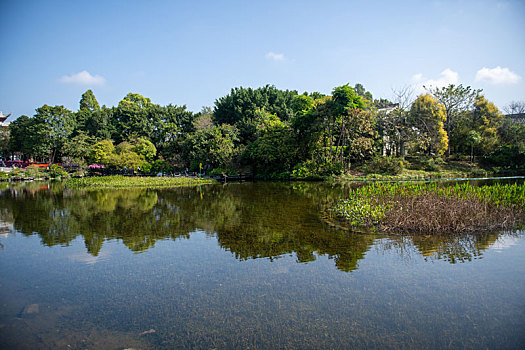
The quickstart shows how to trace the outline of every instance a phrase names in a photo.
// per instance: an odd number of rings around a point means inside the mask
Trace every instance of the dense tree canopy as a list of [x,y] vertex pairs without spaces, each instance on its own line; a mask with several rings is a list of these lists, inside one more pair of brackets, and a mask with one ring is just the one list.
[[[24,159],[77,165],[96,164],[115,169],[134,169],[143,171],[198,170],[221,172],[253,171],[257,175],[266,177],[301,176],[320,176],[338,174],[384,154],[401,157],[420,154],[438,159],[448,148],[455,154],[476,157],[493,167],[515,171],[522,166],[517,163],[525,153],[525,126],[504,118],[497,108],[476,90],[469,87],[450,85],[443,88],[430,88],[428,94],[413,98],[409,88],[397,91],[394,103],[384,98],[375,99],[361,84],[334,87],[330,95],[282,90],[270,85],[255,89],[238,87],[225,96],[217,99],[213,108],[205,107],[198,113],[189,112],[185,106],[157,105],[148,98],[136,93],[129,93],[114,107],[100,106],[92,90],[82,93],[77,113],[62,106],[44,106],[37,108],[34,117],[21,116],[10,124],[9,133],[1,136],[1,151],[16,154]],[[512,167],[505,162],[514,162]]]

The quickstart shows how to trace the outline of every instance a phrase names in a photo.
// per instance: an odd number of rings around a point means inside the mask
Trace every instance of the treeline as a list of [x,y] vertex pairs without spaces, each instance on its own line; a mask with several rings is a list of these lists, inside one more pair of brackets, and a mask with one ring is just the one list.
[[331,95],[282,90],[269,85],[256,89],[239,87],[232,89],[229,94],[216,100],[213,108],[206,107],[196,114],[187,110],[186,106],[161,106],[138,94],[130,93],[115,107],[100,106],[90,89],[82,95],[78,112],[73,112],[62,106],[44,106],[37,108],[34,117],[22,116],[12,122],[2,150],[5,155],[17,153],[25,160],[61,162],[67,165],[85,166],[95,164],[115,169],[139,169],[145,172],[184,170],[199,171],[200,165],[211,174],[249,172],[266,178],[314,177],[338,174],[366,164],[385,166],[400,164],[396,157],[422,154],[434,159],[453,156],[477,157],[488,166],[507,171],[522,171],[525,163],[525,126],[507,119],[479,91],[467,87],[451,85],[444,88],[429,88],[427,93],[412,100],[409,90],[397,91],[396,101],[376,100],[360,83],[352,87],[347,84],[333,89]]

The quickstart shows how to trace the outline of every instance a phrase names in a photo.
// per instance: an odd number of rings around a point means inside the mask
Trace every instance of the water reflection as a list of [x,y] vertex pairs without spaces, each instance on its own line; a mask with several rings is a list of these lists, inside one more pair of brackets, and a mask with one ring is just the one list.
[[298,263],[306,263],[316,260],[316,256],[327,256],[334,260],[336,267],[343,271],[355,270],[370,248],[379,245],[384,249],[396,249],[401,255],[413,248],[428,260],[440,259],[453,263],[470,261],[481,257],[484,251],[498,240],[499,233],[456,237],[417,236],[382,239],[377,235],[347,232],[332,228],[319,219],[320,204],[337,197],[349,188],[332,185],[313,183],[301,183],[243,184],[223,186],[217,185],[157,190],[145,189],[83,191],[73,191],[54,185],[33,183],[27,186],[20,185],[3,189],[0,193],[0,220],[25,235],[39,234],[43,244],[48,246],[67,245],[79,236],[83,238],[87,251],[93,258],[81,257],[91,263],[96,262],[104,242],[113,239],[118,239],[133,252],[140,253],[152,248],[158,240],[188,238],[191,233],[201,229],[217,239],[219,245],[241,260],[261,258],[275,259],[283,255],[295,254]]

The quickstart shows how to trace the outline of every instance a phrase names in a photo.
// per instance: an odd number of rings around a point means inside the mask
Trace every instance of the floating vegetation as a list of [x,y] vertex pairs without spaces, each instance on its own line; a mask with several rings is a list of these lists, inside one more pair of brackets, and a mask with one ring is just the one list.
[[215,180],[203,178],[183,177],[133,177],[117,175],[117,176],[92,177],[68,179],[65,183],[67,188],[124,188],[141,187],[145,188],[156,187],[170,187],[191,186],[215,183]]
[[367,227],[386,232],[405,232],[434,234],[445,233],[459,233],[500,229],[512,229],[524,222],[525,214],[525,184],[498,184],[487,186],[473,186],[467,182],[450,186],[443,186],[436,183],[376,183],[361,187],[349,193],[347,198],[338,200],[330,209],[331,214],[351,227]]

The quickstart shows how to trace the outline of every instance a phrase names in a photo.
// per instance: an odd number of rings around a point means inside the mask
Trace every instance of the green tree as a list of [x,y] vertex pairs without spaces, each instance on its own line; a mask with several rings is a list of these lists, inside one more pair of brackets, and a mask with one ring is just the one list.
[[100,106],[92,90],[88,90],[82,94],[81,99],[79,105],[80,105],[79,110],[76,114],[77,124],[77,128],[82,131],[86,131],[86,123],[91,117],[93,113],[100,111]]
[[86,111],[95,112],[99,110],[100,110],[100,106],[92,90],[87,90],[86,92],[82,94],[80,102],[80,108],[78,108],[82,111]]
[[365,108],[365,103],[360,95],[359,96],[349,84],[347,84],[342,86],[334,88],[332,92],[333,102],[333,114],[338,115],[346,114],[348,108],[355,109],[361,109]]
[[474,160],[474,147],[478,146],[482,141],[482,137],[481,136],[477,131],[473,130],[472,130],[468,133],[467,144],[468,146],[469,144],[471,148],[470,161],[473,162]]
[[89,153],[89,158],[90,162],[98,164],[106,164],[107,161],[114,152],[115,148],[113,141],[108,139],[108,140],[99,141],[92,146]]
[[36,109],[36,113],[34,117],[35,121],[36,135],[38,135],[36,147],[36,152],[41,156],[47,157],[49,162],[53,163],[58,155],[67,139],[71,136],[76,125],[75,117],[74,114],[63,106],[56,106],[52,107],[47,105],[41,107]]
[[279,121],[277,121],[259,131],[257,139],[249,145],[248,152],[253,165],[254,169],[257,174],[269,174],[273,173],[277,174],[282,172],[291,171],[298,160],[298,148],[293,131],[290,127]]
[[195,116],[192,112],[187,110],[186,106],[169,105],[164,107],[155,106],[153,112],[155,115],[152,119],[153,123],[153,132],[149,135],[143,135],[151,140],[157,149],[158,153],[168,157],[174,146],[181,137],[194,131],[195,129],[193,124]]
[[[461,113],[472,109],[476,96],[481,93],[481,89],[477,90],[473,89],[469,86],[465,87],[461,84],[457,86],[453,84],[451,84],[445,87],[432,87],[426,88],[429,93],[441,103],[444,107],[446,119],[445,124],[447,136],[450,137],[455,118],[457,118]],[[447,154],[450,155],[451,147],[450,143],[447,149]]]
[[448,138],[443,126],[443,123],[446,118],[444,107],[434,98],[428,94],[425,94],[418,97],[412,105],[410,112],[411,120],[412,125],[418,129],[418,135],[424,149],[426,148],[431,153],[435,153],[442,156],[448,147]]
[[481,147],[483,152],[487,153],[495,148],[499,144],[498,129],[501,125],[503,123],[504,117],[495,105],[487,100],[482,94],[475,97],[473,116],[474,122],[474,128],[482,137]]
[[152,104],[150,99],[135,93],[129,93],[119,103],[115,111],[115,114],[118,132],[115,136],[115,141],[120,142],[126,140],[130,140],[139,137],[147,137],[153,133],[157,124],[158,126],[159,108],[161,107]]
[[282,91],[273,86],[268,85],[257,89],[245,88],[241,87],[232,89],[229,95],[223,97],[216,100],[213,117],[215,125],[227,124],[239,126],[240,132],[240,143],[245,144],[254,140],[254,134],[256,131],[252,126],[257,123],[256,119],[258,111],[263,110],[271,114],[277,115],[283,121],[288,121],[293,115],[292,103],[293,97],[297,95],[297,91]]
[[133,147],[130,149],[134,152],[144,157],[146,161],[151,162],[157,154],[157,150],[155,146],[152,142],[145,138],[140,138],[135,141]]
[[0,129],[0,155],[2,155],[6,156],[9,149],[9,142],[10,132],[9,127],[3,127],[1,128]]
[[22,154],[25,159],[29,158],[33,155],[34,151],[34,145],[36,136],[34,133],[34,119],[23,115],[11,122],[9,127],[10,131],[9,143],[8,148],[9,152],[17,152]]
[[72,157],[76,163],[83,163],[88,155],[92,146],[96,143],[94,138],[81,131],[75,136],[66,140],[64,143],[62,151],[64,156]]
[[235,142],[238,141],[238,130],[233,126],[224,124],[220,126],[215,126],[211,128],[198,130],[194,133],[188,135],[184,143],[183,148],[184,157],[188,163],[192,162],[195,164],[201,163],[204,165],[208,164],[213,167],[227,168],[230,167],[235,153]]
[[116,134],[117,127],[116,123],[116,119],[114,117],[116,108],[108,108],[104,106],[99,110],[95,111],[91,113],[87,113],[87,118],[84,123],[84,127],[83,130],[87,132],[89,135],[98,139],[109,139]]

